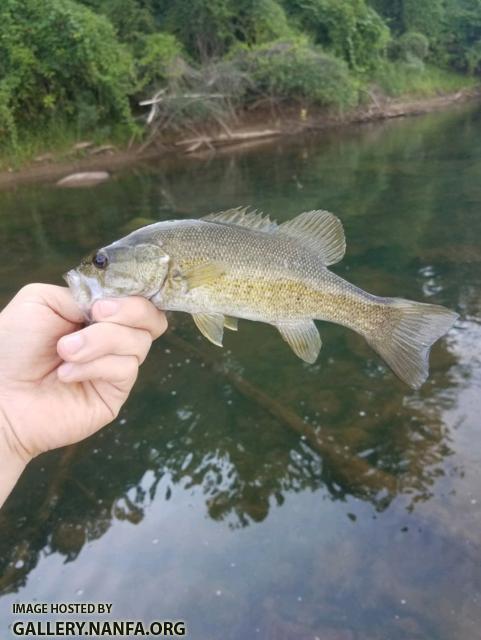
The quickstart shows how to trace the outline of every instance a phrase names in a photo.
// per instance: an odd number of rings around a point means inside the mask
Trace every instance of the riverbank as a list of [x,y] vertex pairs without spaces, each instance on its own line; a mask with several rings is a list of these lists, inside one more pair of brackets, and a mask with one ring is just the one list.
[[310,111],[291,108],[271,110],[265,108],[241,112],[237,124],[228,131],[203,130],[199,136],[172,136],[167,139],[154,138],[149,144],[137,144],[124,149],[108,145],[99,148],[89,144],[76,143],[69,154],[49,153],[18,169],[9,168],[0,172],[0,188],[10,188],[30,182],[55,182],[69,174],[88,171],[107,171],[113,173],[125,167],[168,154],[201,156],[235,146],[250,144],[273,137],[295,135],[311,130],[320,130],[387,119],[419,115],[481,98],[481,86],[459,90],[453,93],[418,99],[391,99],[381,96],[371,96],[370,104],[343,114],[330,114],[317,110]]

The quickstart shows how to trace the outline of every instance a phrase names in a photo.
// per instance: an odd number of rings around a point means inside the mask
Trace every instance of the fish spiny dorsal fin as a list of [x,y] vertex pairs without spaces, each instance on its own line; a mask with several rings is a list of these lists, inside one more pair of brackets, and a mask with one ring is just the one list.
[[297,239],[312,250],[319,254],[319,257],[326,266],[339,262],[344,256],[346,245],[344,232],[342,224],[338,218],[329,212],[320,210],[316,210],[303,213],[292,220],[281,224],[278,228],[278,232]]
[[255,210],[249,211],[247,207],[239,207],[223,211],[209,214],[203,218],[203,220],[222,223],[226,223],[266,232],[272,232],[279,228],[277,223],[270,220],[269,216]]

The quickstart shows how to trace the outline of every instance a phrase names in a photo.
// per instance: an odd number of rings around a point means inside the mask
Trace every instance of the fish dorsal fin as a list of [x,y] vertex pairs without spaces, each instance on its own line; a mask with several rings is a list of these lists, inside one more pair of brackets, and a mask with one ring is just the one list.
[[192,315],[194,321],[200,332],[215,345],[222,347],[224,324],[224,318],[223,314],[215,313],[210,314],[208,313],[198,313]]
[[317,253],[322,261],[326,266],[339,262],[344,256],[346,244],[344,232],[342,224],[339,219],[328,211],[318,210],[304,212],[292,220],[282,223],[278,228],[278,232],[297,239],[312,250]]
[[226,223],[266,232],[272,232],[279,228],[275,221],[271,221],[269,216],[255,210],[249,211],[247,207],[238,207],[227,210],[209,214],[202,219],[204,220],[214,222]]
[[315,362],[319,354],[321,347],[321,339],[317,328],[312,320],[301,320],[288,323],[279,323],[276,325],[282,337],[289,345],[296,355],[303,360],[311,364]]

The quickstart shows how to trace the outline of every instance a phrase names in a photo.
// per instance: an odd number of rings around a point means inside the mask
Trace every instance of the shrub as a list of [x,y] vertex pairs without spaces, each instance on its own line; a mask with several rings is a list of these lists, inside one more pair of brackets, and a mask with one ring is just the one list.
[[289,39],[295,36],[294,30],[290,24],[283,8],[276,0],[256,0],[250,8],[251,10],[244,13],[245,16],[242,28],[242,41],[251,45],[268,43],[278,39]]
[[429,40],[424,34],[413,31],[408,31],[401,36],[397,41],[398,58],[401,60],[408,61],[413,57],[423,61],[427,56],[429,52]]
[[390,35],[389,29],[378,14],[362,0],[284,0],[286,6],[303,30],[311,35],[316,43],[328,49],[337,56],[345,60],[351,69],[362,72],[372,70],[378,66],[380,57],[384,55]]
[[183,45],[189,55],[196,59],[204,62],[211,58],[223,55],[235,40],[235,35],[233,27],[236,12],[233,0],[170,0],[156,0],[155,7],[156,18],[162,29],[173,33]]
[[88,119],[92,121],[92,109],[95,113],[95,124],[109,120],[131,122],[131,115],[127,95],[134,85],[133,64],[130,54],[117,40],[112,25],[104,18],[70,0],[2,0],[0,7],[0,132],[14,140],[17,128],[26,124],[39,126],[56,118],[76,120],[83,111],[89,111]]
[[235,107],[239,105],[243,99],[250,81],[248,77],[233,60],[221,60],[209,63],[196,68],[188,64],[182,59],[177,59],[175,67],[177,71],[169,77],[163,88],[161,99],[153,105],[149,102],[145,105],[150,107],[149,123],[153,125],[153,131],[191,129],[198,124],[206,125],[215,123],[226,129],[229,122],[235,118]]
[[159,27],[174,34],[184,46],[188,54],[195,60],[202,62],[225,55],[234,46],[239,43],[251,45],[264,43],[276,39],[293,37],[296,33],[289,21],[281,2],[276,0],[156,0],[154,11]]
[[149,7],[141,0],[77,0],[80,4],[84,4],[90,8],[96,13],[105,15],[115,28],[117,35],[121,42],[125,42],[135,46],[140,37],[148,33],[153,33],[156,27],[154,17]]
[[138,80],[138,91],[142,91],[148,89],[157,89],[165,84],[170,80],[182,73],[182,66],[181,61],[184,54],[183,48],[175,36],[167,33],[160,32],[146,35],[142,38],[139,47],[139,57],[137,61]]
[[342,108],[354,105],[357,100],[357,88],[344,62],[327,53],[304,42],[279,42],[247,49],[240,55],[241,63],[252,79],[257,93],[275,98],[285,98],[301,102]]

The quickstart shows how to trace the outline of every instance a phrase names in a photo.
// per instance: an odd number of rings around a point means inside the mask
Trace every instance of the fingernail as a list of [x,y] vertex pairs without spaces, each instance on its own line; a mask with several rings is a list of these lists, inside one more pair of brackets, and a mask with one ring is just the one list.
[[71,363],[62,363],[64,364],[60,365],[57,371],[58,376],[62,379],[66,379],[71,373],[73,369],[74,365]]
[[81,347],[82,347],[84,343],[84,339],[83,335],[79,333],[75,333],[64,337],[61,340],[62,347],[64,351],[65,351],[69,354],[73,354],[79,351]]
[[120,306],[117,300],[99,300],[95,305],[95,316],[106,317],[116,314],[115,313],[119,310]]

